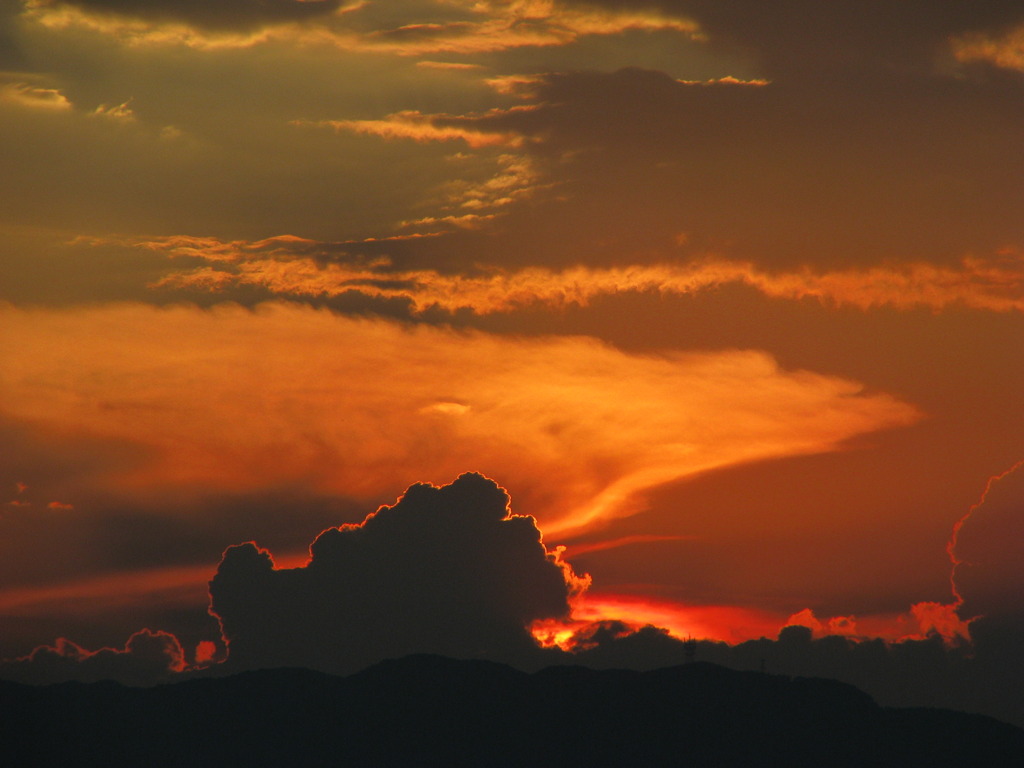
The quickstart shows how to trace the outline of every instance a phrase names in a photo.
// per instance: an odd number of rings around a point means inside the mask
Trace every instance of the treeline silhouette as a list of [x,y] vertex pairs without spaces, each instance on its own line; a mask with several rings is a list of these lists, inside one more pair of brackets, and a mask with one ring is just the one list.
[[227,677],[195,679],[149,688],[130,688],[111,682],[33,686],[0,682],[0,737],[6,766],[561,766],[573,765],[654,766],[1015,766],[1024,765],[1024,730],[986,717],[936,709],[895,709],[879,707],[866,693],[841,682],[730,670],[704,661],[645,672],[558,666],[530,674],[494,662],[421,655],[383,662],[345,678],[299,669],[252,671]]

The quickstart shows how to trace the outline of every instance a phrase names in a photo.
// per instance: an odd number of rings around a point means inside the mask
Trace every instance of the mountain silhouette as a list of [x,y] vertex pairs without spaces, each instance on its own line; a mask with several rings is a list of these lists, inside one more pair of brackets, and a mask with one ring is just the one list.
[[735,671],[706,662],[644,672],[561,666],[530,674],[496,663],[420,655],[385,661],[345,679],[303,669],[276,669],[189,680],[150,688],[132,688],[109,682],[42,686],[0,682],[0,760],[11,766],[399,766],[867,766],[1024,766],[1024,730],[986,717],[943,710],[882,708],[857,688],[835,681]]

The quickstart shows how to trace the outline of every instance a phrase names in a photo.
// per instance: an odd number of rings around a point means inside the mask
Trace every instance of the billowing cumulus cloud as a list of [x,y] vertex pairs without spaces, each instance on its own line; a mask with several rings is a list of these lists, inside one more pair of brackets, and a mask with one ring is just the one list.
[[476,474],[464,474],[447,486],[414,485],[392,506],[382,507],[362,523],[324,530],[311,545],[309,563],[295,569],[275,569],[271,554],[252,543],[229,547],[210,585],[211,610],[220,620],[229,652],[229,664],[235,669],[300,665],[333,672],[354,671],[378,660],[424,651],[465,658],[485,658],[523,662],[537,649],[526,627],[534,620],[567,615],[570,596],[586,586],[554,553],[546,552],[533,518],[511,515],[507,493],[494,482]]
[[438,481],[472,467],[507,479],[549,530],[577,527],[636,512],[640,493],[651,487],[712,469],[768,458],[836,450],[849,438],[871,431],[914,423],[920,416],[913,407],[883,393],[867,393],[855,382],[804,371],[783,371],[769,355],[754,350],[630,355],[583,337],[516,338],[422,326],[410,328],[379,320],[356,320],[297,306],[267,305],[252,312],[228,305],[209,310],[124,305],[59,311],[4,309],[3,367],[4,414],[42,432],[74,432],[132,447],[133,461],[90,471],[86,484],[138,495],[249,490],[301,483],[314,490],[371,498],[392,488],[398,478]]

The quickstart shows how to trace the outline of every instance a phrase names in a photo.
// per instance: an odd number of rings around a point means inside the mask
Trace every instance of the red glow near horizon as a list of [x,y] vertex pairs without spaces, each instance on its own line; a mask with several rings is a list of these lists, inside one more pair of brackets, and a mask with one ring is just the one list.
[[689,605],[645,596],[608,593],[584,593],[573,600],[572,615],[567,619],[543,619],[530,624],[530,632],[542,647],[559,647],[567,651],[580,649],[599,622],[618,621],[634,632],[648,625],[665,630],[670,636],[681,640],[691,638],[735,644],[764,638],[775,639],[782,628],[794,625],[808,627],[816,638],[838,635],[857,641],[872,638],[893,642],[923,639],[934,632],[951,644],[970,638],[967,624],[958,618],[955,605],[927,602],[915,604],[903,613],[818,618],[809,608],[790,614],[726,605]]
[[571,618],[566,620],[548,619],[531,624],[531,632],[540,644],[546,647],[557,645],[565,649],[572,648],[574,636],[601,621],[619,621],[634,630],[649,625],[664,629],[672,636],[681,639],[692,637],[734,643],[764,637],[774,637],[785,623],[786,615],[735,606],[688,605],[644,596],[587,592],[574,600]]

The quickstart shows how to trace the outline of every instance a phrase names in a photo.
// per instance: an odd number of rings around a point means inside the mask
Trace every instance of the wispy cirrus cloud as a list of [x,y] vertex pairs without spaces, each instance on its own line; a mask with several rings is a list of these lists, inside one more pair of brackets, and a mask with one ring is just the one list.
[[506,109],[495,109],[481,115],[426,114],[413,110],[394,113],[381,119],[308,121],[296,120],[292,124],[298,126],[328,127],[336,130],[376,136],[387,139],[409,139],[419,142],[428,142],[460,140],[474,148],[493,146],[519,147],[525,139],[515,132],[489,128],[487,123],[516,113],[532,111],[537,107],[530,105],[522,105]]
[[642,292],[685,295],[732,284],[750,287],[770,298],[785,300],[816,300],[839,307],[943,310],[955,306],[991,312],[1024,312],[1024,254],[1010,248],[987,257],[969,256],[952,265],[917,262],[882,264],[870,267],[829,270],[807,268],[768,271],[750,262],[711,257],[683,264],[653,264],[603,268],[580,266],[559,270],[535,266],[511,271],[482,266],[471,273],[447,274],[434,270],[395,270],[387,262],[362,263],[316,258],[316,243],[294,238],[273,238],[251,244],[194,239],[170,238],[144,243],[148,249],[215,262],[234,262],[218,270],[207,267],[171,273],[154,284],[159,288],[257,286],[274,294],[289,296],[335,296],[352,291],[376,298],[407,299],[415,313],[437,308],[452,312],[466,309],[478,314],[513,311],[532,305],[585,306],[598,296]]
[[601,8],[595,6],[554,2],[550,0],[500,0],[489,2],[473,2],[462,0],[451,4],[472,13],[464,19],[445,23],[415,23],[376,31],[365,41],[372,47],[404,55],[416,55],[438,52],[468,54],[496,51],[522,47],[566,45],[590,35],[613,35],[633,30],[648,31],[670,30],[692,38],[699,38],[699,25],[684,15],[670,13],[652,8],[643,9]]
[[198,0],[143,2],[135,0],[25,0],[24,19],[51,29],[79,28],[94,31],[130,44],[176,44],[199,48],[235,47],[246,46],[269,39],[273,29],[287,29],[317,19],[325,19],[361,7],[363,2],[346,3],[342,0],[225,0],[214,3]]
[[477,54],[518,48],[568,45],[587,36],[619,34],[628,31],[672,31],[698,40],[700,27],[688,17],[654,9],[599,8],[593,5],[576,5],[544,0],[497,0],[489,2],[466,0],[439,0],[405,9],[397,4],[384,9],[363,0],[274,0],[267,2],[232,0],[228,3],[184,2],[139,3],[128,0],[27,0],[25,18],[51,29],[85,28],[133,45],[180,45],[200,49],[247,47],[274,40],[333,45],[349,51],[361,50],[409,56],[436,54]]

